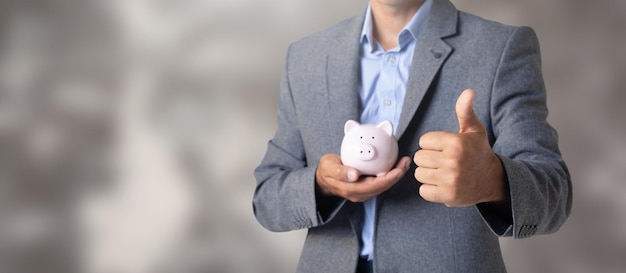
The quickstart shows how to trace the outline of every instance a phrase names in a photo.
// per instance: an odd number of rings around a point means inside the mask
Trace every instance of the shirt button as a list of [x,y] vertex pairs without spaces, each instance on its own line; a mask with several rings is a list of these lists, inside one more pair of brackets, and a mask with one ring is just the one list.
[[394,63],[396,61],[396,57],[392,55],[390,56],[389,56],[388,60],[390,63]]
[[392,104],[391,100],[387,99],[386,98],[383,102],[384,105],[386,106],[390,106]]

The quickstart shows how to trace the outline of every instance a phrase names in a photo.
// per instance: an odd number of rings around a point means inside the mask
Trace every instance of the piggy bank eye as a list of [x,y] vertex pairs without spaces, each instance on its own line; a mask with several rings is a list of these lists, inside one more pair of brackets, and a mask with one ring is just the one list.
[[361,136],[360,139],[363,139],[363,136]]
[[372,135],[372,139],[375,139],[374,135],[373,137]]

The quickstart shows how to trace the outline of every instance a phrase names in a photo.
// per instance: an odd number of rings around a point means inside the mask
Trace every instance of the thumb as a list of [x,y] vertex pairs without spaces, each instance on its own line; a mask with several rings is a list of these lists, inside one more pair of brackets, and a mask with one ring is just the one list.
[[471,89],[465,89],[459,97],[456,104],[456,112],[460,128],[459,133],[477,132],[481,133],[485,132],[485,128],[474,112],[472,104],[475,96],[475,92]]

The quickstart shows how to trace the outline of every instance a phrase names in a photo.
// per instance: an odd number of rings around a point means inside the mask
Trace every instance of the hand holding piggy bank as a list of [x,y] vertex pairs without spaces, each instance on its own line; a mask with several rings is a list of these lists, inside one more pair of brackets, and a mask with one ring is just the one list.
[[382,175],[389,171],[393,166],[397,159],[398,153],[398,145],[393,135],[393,125],[388,121],[381,122],[377,125],[371,124],[361,124],[353,120],[349,120],[345,123],[344,130],[345,135],[342,142],[340,158],[343,164],[358,169],[361,175]]

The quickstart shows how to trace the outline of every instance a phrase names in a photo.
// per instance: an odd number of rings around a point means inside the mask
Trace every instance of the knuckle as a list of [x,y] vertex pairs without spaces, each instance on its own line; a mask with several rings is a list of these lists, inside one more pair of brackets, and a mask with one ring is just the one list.
[[341,177],[343,171],[341,166],[337,166],[335,169],[334,173],[335,177]]
[[427,133],[423,135],[419,138],[418,144],[420,147],[424,147],[426,144],[430,135],[431,134]]
[[413,156],[413,162],[416,164],[418,164],[420,160],[420,151],[422,150],[419,150],[415,152]]
[[426,191],[424,186],[421,186],[418,188],[418,192],[421,197],[426,200],[429,200],[428,195]]
[[330,164],[332,161],[332,155],[330,154],[324,154],[320,159],[320,164]]
[[438,198],[434,195],[434,193],[430,188],[423,185],[419,187],[419,194],[424,200],[432,202],[438,202]]
[[421,171],[419,167],[415,169],[414,174],[414,176],[419,182],[420,178],[420,173]]
[[422,168],[416,168],[416,170],[414,172],[414,176],[417,181],[426,181],[426,178]]

